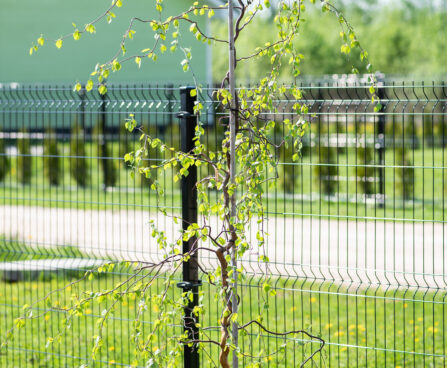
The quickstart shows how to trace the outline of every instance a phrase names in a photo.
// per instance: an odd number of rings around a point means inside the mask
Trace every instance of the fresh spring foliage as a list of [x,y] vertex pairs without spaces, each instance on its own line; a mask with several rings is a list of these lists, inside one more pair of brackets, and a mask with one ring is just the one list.
[[[341,53],[348,55],[356,49],[368,73],[372,71],[367,52],[363,50],[352,27],[331,1],[299,0],[277,1],[272,24],[278,38],[253,50],[237,49],[239,36],[250,31],[250,23],[271,6],[269,0],[259,1],[240,0],[217,6],[196,2],[179,14],[166,16],[163,11],[163,0],[156,0],[154,4],[160,16],[156,19],[132,18],[115,55],[107,62],[97,64],[92,74],[97,80],[97,86],[91,78],[84,84],[87,92],[96,87],[101,95],[107,92],[106,82],[111,73],[118,72],[125,61],[132,61],[139,67],[142,63],[156,60],[165,52],[181,52],[184,56],[181,66],[185,72],[191,71],[191,50],[181,43],[183,33],[191,32],[199,42],[226,46],[229,66],[216,95],[228,116],[217,123],[225,125],[223,139],[211,148],[204,144],[201,116],[203,108],[201,101],[202,87],[196,83],[190,94],[197,99],[194,108],[198,124],[195,131],[194,148],[187,152],[182,152],[144,129],[131,113],[125,125],[130,132],[140,130],[140,148],[125,155],[125,160],[140,174],[151,180],[151,188],[163,196],[163,189],[157,180],[156,172],[175,168],[174,182],[188,176],[191,167],[207,168],[211,175],[201,177],[197,184],[199,222],[190,224],[175,242],[168,242],[166,234],[151,220],[152,236],[165,256],[155,263],[123,261],[120,266],[132,269],[132,275],[109,290],[92,291],[74,298],[72,306],[63,310],[65,320],[61,330],[70,326],[74,317],[81,317],[92,302],[105,306],[97,322],[97,332],[93,338],[92,357],[93,361],[104,344],[104,335],[108,322],[118,305],[132,295],[138,299],[138,307],[133,324],[134,365],[142,364],[148,367],[172,367],[177,365],[185,344],[205,353],[210,344],[220,346],[219,358],[208,357],[208,363],[228,368],[237,366],[239,357],[251,358],[251,367],[259,367],[266,357],[282,353],[285,345],[278,351],[266,353],[262,348],[251,347],[245,352],[239,342],[248,334],[254,332],[261,341],[264,335],[288,336],[290,345],[306,345],[308,356],[301,364],[311,361],[324,348],[324,341],[307,330],[272,331],[263,324],[269,305],[269,299],[277,295],[266,277],[262,284],[262,306],[253,320],[243,321],[238,314],[238,306],[243,297],[237,290],[246,276],[242,261],[250,249],[259,248],[259,263],[264,265],[267,276],[269,260],[265,254],[266,236],[263,225],[266,215],[263,199],[266,185],[274,185],[278,177],[278,150],[286,146],[295,161],[299,158],[302,138],[312,118],[298,85],[285,86],[279,83],[282,69],[287,66],[293,77],[300,76],[303,56],[295,46],[307,7],[319,6],[321,11],[335,15],[340,27]],[[192,312],[193,322],[183,320],[183,325],[195,325],[199,331],[198,336],[173,327],[194,295],[192,291],[172,292],[177,276],[184,262],[198,262],[206,281],[216,288],[216,301],[221,307],[213,317],[216,327],[200,324],[206,311],[202,302],[203,292],[199,290],[199,302]],[[34,53],[47,42],[61,49],[71,37],[77,42],[84,33],[95,33],[97,23],[103,20],[110,22],[115,16],[114,9],[124,5],[126,0],[113,0],[109,8],[93,21],[56,40],[46,40],[42,35],[29,52]],[[269,68],[253,88],[235,88],[235,69],[251,60],[268,63]],[[212,36],[198,26],[199,17],[213,17],[218,11],[228,18],[228,37]],[[136,55],[127,55],[126,46],[136,35],[136,23],[142,23],[152,30],[155,41]],[[294,118],[277,121],[273,117],[277,110],[274,101],[285,95],[295,101],[292,110]],[[71,152],[76,158],[84,156],[81,150],[82,132],[77,126],[72,136]],[[142,324],[147,312],[149,299],[156,308],[150,331],[143,334]],[[115,262],[85,273],[83,280],[115,270]],[[78,161],[72,166],[79,185],[85,185],[86,167]],[[25,306],[23,315],[16,319],[16,328],[20,328],[33,316],[32,306]],[[215,267],[207,270],[200,266],[199,252],[213,259]],[[271,136],[280,123],[287,134],[278,142]],[[375,91],[375,77],[369,75],[371,99],[378,102]],[[151,287],[162,274],[165,281],[161,291]],[[151,349],[159,334],[167,336],[166,344],[159,341],[156,350]],[[210,329],[220,330],[220,339],[212,339],[206,332]],[[156,151],[160,160],[148,164],[146,157]],[[46,302],[48,308],[56,308],[50,295],[37,303]],[[48,338],[48,346],[62,338],[63,332]],[[248,229],[256,229],[256,241],[250,241]],[[182,242],[188,242],[190,250],[182,251]],[[217,190],[218,196],[208,196],[209,190]],[[78,82],[74,88],[81,92],[82,85]],[[177,222],[181,219],[173,215],[172,221]],[[220,226],[212,225],[217,218]],[[354,66],[351,72],[359,73]],[[376,112],[382,107],[377,103]]]

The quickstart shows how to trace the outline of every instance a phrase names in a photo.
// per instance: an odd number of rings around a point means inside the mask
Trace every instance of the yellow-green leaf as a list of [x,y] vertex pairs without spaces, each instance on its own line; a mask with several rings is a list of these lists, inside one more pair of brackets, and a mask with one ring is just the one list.
[[86,87],[85,87],[87,92],[92,90],[93,86],[93,82],[92,80],[88,80],[87,85],[86,83]]
[[107,91],[107,90],[106,86],[102,84],[102,86],[101,84],[98,88],[99,93],[102,95],[104,95]]
[[76,41],[80,39],[81,35],[81,34],[77,28],[73,34],[74,41],[75,39]]

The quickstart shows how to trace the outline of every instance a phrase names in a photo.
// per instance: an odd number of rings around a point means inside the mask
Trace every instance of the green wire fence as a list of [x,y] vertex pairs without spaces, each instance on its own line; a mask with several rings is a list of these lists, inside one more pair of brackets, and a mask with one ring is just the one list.
[[[266,186],[266,254],[270,260],[267,271],[258,260],[260,250],[253,248],[243,262],[248,275],[241,289],[240,319],[252,320],[260,313],[262,284],[267,276],[277,293],[270,298],[265,323],[270,330],[281,331],[304,328],[326,339],[325,351],[310,366],[347,367],[445,367],[447,354],[446,229],[447,90],[444,83],[428,83],[380,81],[377,88],[383,108],[376,113],[369,96],[369,87],[360,80],[347,77],[302,83],[303,100],[309,107],[310,127],[304,137],[299,162],[292,162],[292,150],[284,146],[276,153],[279,163],[277,186]],[[166,194],[159,201],[150,189],[151,181],[125,166],[123,155],[137,147],[139,136],[125,131],[123,125],[130,112],[147,131],[180,148],[179,112],[181,108],[178,85],[110,85],[106,96],[73,91],[71,87],[6,85],[0,86],[0,271],[0,330],[3,336],[24,306],[54,290],[61,289],[53,298],[58,304],[38,311],[45,314],[22,329],[0,357],[0,367],[79,366],[87,362],[92,366],[140,366],[134,357],[130,337],[137,301],[124,302],[111,319],[102,354],[95,363],[89,359],[96,319],[102,312],[94,303],[86,315],[63,332],[61,342],[47,347],[46,336],[57,335],[63,311],[77,292],[110,288],[127,275],[119,269],[106,277],[81,282],[77,287],[61,288],[90,268],[107,260],[158,261],[163,255],[150,235],[149,220],[154,220],[170,239],[180,228],[157,211],[162,206],[172,213],[181,214],[180,184],[172,182],[173,171],[160,172],[157,179],[166,186]],[[242,350],[250,353],[241,360],[242,367],[256,362],[263,367],[297,367],[313,347],[308,341],[267,335],[256,340],[257,330],[241,339]],[[204,139],[211,150],[216,147],[226,128],[227,113],[216,99],[214,87],[206,87],[198,96],[205,107],[200,119],[206,133]],[[291,112],[295,100],[286,94],[277,100],[277,110],[262,117],[278,122],[271,139],[280,141],[285,134],[280,121],[299,118]],[[215,290],[203,279],[204,302],[208,309],[203,325],[210,326],[209,338],[218,337]],[[200,356],[202,367],[217,367],[217,349],[213,346]],[[143,325],[150,326],[157,311],[149,306]],[[201,255],[200,262],[204,269],[214,266],[213,260]],[[149,150],[147,160],[156,162],[162,158],[158,152]],[[168,336],[158,336],[154,351]],[[181,320],[173,328],[182,329]]]

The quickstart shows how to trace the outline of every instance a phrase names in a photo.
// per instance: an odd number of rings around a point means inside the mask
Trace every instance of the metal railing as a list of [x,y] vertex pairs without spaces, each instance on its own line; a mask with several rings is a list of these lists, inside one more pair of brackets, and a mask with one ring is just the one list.
[[[266,325],[276,331],[305,328],[322,336],[329,344],[314,365],[334,367],[400,367],[444,366],[446,362],[446,228],[447,90],[444,83],[400,83],[382,81],[378,87],[383,109],[375,113],[367,87],[352,80],[302,84],[303,99],[309,106],[310,127],[306,133],[299,163],[292,162],[292,152],[283,146],[276,154],[280,163],[278,186],[266,188],[268,276],[278,295],[269,300]],[[4,281],[0,282],[0,330],[4,332],[24,305],[66,284],[69,279],[78,275],[79,259],[120,259],[154,261],[163,256],[151,236],[148,223],[151,218],[171,238],[180,228],[156,210],[162,206],[172,213],[181,214],[181,187],[172,181],[173,171],[159,173],[158,180],[167,187],[165,195],[159,202],[150,190],[151,180],[130,172],[122,157],[138,144],[138,135],[124,132],[123,125],[130,112],[151,133],[180,149],[180,127],[177,115],[182,110],[179,86],[108,86],[107,96],[74,92],[69,86],[1,86],[0,94],[0,266],[19,260],[22,265],[17,272],[3,271]],[[95,319],[101,312],[98,306],[92,306],[89,314],[64,333],[65,343],[46,348],[45,336],[54,335],[63,317],[56,307],[42,310],[48,317],[34,321],[19,334],[4,355],[0,355],[0,366],[23,366],[37,364],[52,366],[76,366],[89,359],[89,342],[84,337],[93,335]],[[306,341],[265,336],[257,342],[254,331],[241,341],[244,351],[266,353],[259,361],[263,367],[297,367],[310,348]],[[113,317],[99,365],[113,364],[127,366],[133,361],[130,336],[136,301],[128,301]],[[260,290],[265,271],[259,263],[257,249],[252,249],[243,262],[249,276],[242,287],[241,319],[254,319],[260,312]],[[226,113],[209,87],[198,96],[205,108],[200,120],[205,130],[204,142],[213,150],[224,133]],[[277,100],[278,112],[265,115],[279,123],[285,119],[297,119],[292,112],[293,98],[286,95]],[[103,279],[83,282],[76,291],[111,287],[127,275],[118,271]],[[216,326],[214,290],[203,280],[204,303],[210,309],[202,325]],[[60,270],[55,274],[37,270],[31,260],[62,261],[49,266]],[[201,354],[201,366],[213,366],[217,361],[217,349],[212,347],[209,355]],[[62,289],[57,299],[70,303],[71,290]],[[280,123],[271,138],[280,140],[284,133]],[[157,162],[161,157],[159,152],[150,151],[147,160]],[[214,260],[201,256],[202,267],[213,267]],[[154,312],[150,307],[144,323],[149,326]],[[244,367],[255,360],[247,356],[242,361]],[[198,178],[206,173],[198,169]]]

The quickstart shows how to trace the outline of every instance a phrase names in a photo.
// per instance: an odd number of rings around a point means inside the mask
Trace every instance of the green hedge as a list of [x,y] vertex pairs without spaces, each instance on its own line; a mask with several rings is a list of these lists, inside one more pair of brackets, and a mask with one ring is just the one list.
[[80,187],[85,187],[89,181],[89,175],[88,164],[86,158],[86,154],[84,133],[80,126],[75,122],[72,129],[71,133],[70,144],[70,172],[73,178]]
[[0,139],[0,181],[3,181],[8,173],[10,169],[11,165],[10,161],[7,155],[6,154],[6,149],[4,139]]
[[50,184],[57,186],[60,184],[61,176],[61,161],[60,154],[57,143],[56,131],[52,129],[48,129],[45,134],[44,147],[44,169],[45,175],[49,181]]
[[17,173],[19,181],[23,184],[30,184],[32,175],[32,165],[31,148],[31,144],[28,133],[27,129],[22,129],[20,132],[23,136],[17,140],[17,146],[19,155],[17,162]]

